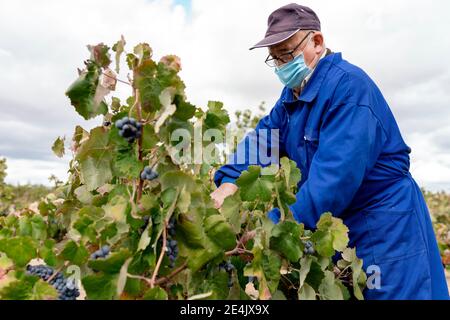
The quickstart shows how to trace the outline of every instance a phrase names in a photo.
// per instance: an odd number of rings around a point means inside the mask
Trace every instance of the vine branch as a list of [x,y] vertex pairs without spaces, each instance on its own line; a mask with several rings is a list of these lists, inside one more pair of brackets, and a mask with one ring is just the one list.
[[155,283],[156,278],[160,267],[164,256],[165,254],[167,242],[167,233],[166,229],[167,225],[166,221],[164,219],[164,226],[162,234],[163,235],[163,239],[162,248],[159,256],[158,261],[152,276],[150,283],[151,288],[153,288]]

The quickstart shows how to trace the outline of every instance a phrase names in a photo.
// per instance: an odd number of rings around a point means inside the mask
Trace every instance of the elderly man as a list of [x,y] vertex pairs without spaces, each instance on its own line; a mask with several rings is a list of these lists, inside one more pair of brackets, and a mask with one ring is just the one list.
[[[368,267],[381,273],[379,285],[364,289],[365,299],[448,299],[449,295],[435,236],[426,204],[419,188],[409,171],[409,154],[412,150],[405,144],[391,110],[377,86],[364,71],[343,59],[341,53],[333,53],[326,48],[318,17],[310,8],[292,3],[277,9],[269,16],[266,37],[250,49],[268,47],[269,53],[266,62],[274,71],[284,85],[281,96],[268,115],[261,119],[255,129],[256,135],[261,130],[279,129],[279,151],[297,163],[302,172],[302,180],[298,186],[297,200],[290,208],[295,219],[310,229],[314,229],[321,214],[328,211],[342,219],[349,228],[350,246],[355,246],[359,257],[363,259],[366,272]],[[221,206],[225,198],[238,190],[234,182],[250,163],[247,158],[244,163],[223,165],[215,174],[215,182],[218,187],[211,195],[217,207]],[[279,219],[279,209],[274,209],[268,215],[276,224]],[[247,144],[241,142],[236,152],[246,152]]]

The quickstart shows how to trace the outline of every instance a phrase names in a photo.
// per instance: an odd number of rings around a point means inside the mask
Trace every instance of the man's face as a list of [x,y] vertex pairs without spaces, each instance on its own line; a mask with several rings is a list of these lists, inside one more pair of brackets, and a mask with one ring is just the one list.
[[[301,30],[286,40],[276,45],[269,47],[269,54],[273,57],[279,57],[282,55],[290,52],[297,47],[302,40],[305,39],[300,45],[293,53],[294,57],[298,55],[303,51],[305,62],[308,67],[312,67],[313,64],[321,54],[323,52],[324,46],[323,36],[321,32],[317,31],[314,31],[314,34],[311,33],[304,39],[308,33],[308,31],[303,31]],[[277,65],[279,66],[283,64],[280,60],[276,60]]]

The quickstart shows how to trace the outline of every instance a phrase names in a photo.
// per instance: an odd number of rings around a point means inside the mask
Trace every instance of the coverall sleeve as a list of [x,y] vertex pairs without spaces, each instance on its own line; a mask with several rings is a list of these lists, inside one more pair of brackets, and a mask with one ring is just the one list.
[[[214,181],[217,187],[226,182],[234,183],[243,171],[247,170],[249,165],[259,165],[263,167],[267,166],[278,161],[278,157],[273,156],[276,146],[271,146],[272,138],[278,139],[278,150],[279,154],[284,153],[284,145],[282,137],[282,125],[285,120],[285,110],[283,104],[283,98],[286,94],[287,87],[285,87],[279,99],[268,115],[262,118],[258,123],[255,129],[248,133],[238,144],[235,152],[229,156],[230,161],[225,165],[219,168],[214,175]],[[271,161],[267,162],[265,158],[261,159],[260,154],[268,155]],[[272,128],[279,131],[271,131]],[[272,160],[276,157],[276,161]]]
[[368,106],[347,103],[332,107],[325,114],[320,130],[318,148],[312,159],[308,177],[296,195],[296,202],[290,208],[296,220],[300,223],[304,223],[307,228],[314,229],[321,215],[325,212],[330,211],[334,216],[338,216],[348,207],[366,175],[376,163],[386,139],[386,134],[378,118],[373,114],[372,109]]

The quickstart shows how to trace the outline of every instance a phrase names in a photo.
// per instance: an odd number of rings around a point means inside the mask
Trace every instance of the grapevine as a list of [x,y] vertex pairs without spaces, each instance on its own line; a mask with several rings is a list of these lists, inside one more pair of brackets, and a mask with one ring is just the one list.
[[[294,161],[285,158],[267,167],[250,165],[235,182],[239,188],[235,194],[227,198],[220,209],[216,209],[209,195],[216,188],[210,179],[220,164],[219,142],[201,139],[200,147],[213,146],[214,161],[195,161],[195,133],[199,132],[202,137],[211,129],[224,133],[231,119],[221,102],[209,101],[206,107],[195,106],[187,100],[184,83],[179,76],[182,64],[176,55],[163,56],[158,62],[153,59],[153,49],[146,43],[140,43],[128,51],[123,37],[111,47],[102,43],[88,46],[90,54],[77,78],[67,89],[66,96],[79,115],[86,120],[102,117],[100,125],[88,131],[81,126],[76,126],[69,148],[73,156],[70,163],[68,180],[40,201],[37,212],[24,209],[19,215],[0,216],[0,299],[81,299],[81,291],[86,299],[187,299],[200,296],[206,299],[363,299],[366,276],[354,248],[349,248],[348,228],[329,212],[322,215],[315,230],[307,230],[293,219],[288,206],[294,202],[301,174]],[[122,80],[109,67],[114,55],[117,74],[124,64],[128,69],[128,81]],[[69,267],[77,269],[80,277],[76,284],[68,283],[64,275]],[[117,84],[130,89],[130,96],[124,101],[113,95]],[[266,214],[274,208],[279,208],[282,216],[276,225]],[[188,140],[173,139],[177,129],[192,135]],[[57,154],[64,154],[66,147],[60,139],[52,149]],[[30,263],[37,259],[44,262],[37,268]],[[334,263],[336,252],[342,257]],[[246,112],[248,123],[254,122]]]

